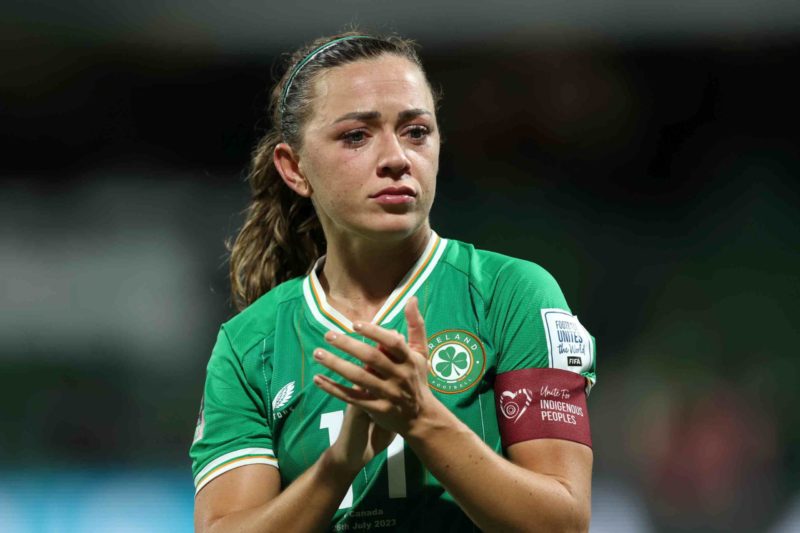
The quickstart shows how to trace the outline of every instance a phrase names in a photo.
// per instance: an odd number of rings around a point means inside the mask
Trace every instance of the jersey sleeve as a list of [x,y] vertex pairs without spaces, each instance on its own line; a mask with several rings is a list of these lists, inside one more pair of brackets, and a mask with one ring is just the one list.
[[517,442],[539,438],[561,438],[591,445],[586,398],[596,379],[594,339],[571,312],[556,281],[547,271],[535,264],[522,261],[509,262],[498,272],[488,314],[493,340],[498,356],[495,383],[495,401],[504,448]]
[[257,389],[256,382],[249,381],[247,376],[261,375],[263,380],[266,371],[262,357],[255,357],[245,360],[237,355],[223,326],[220,332],[208,364],[205,387],[193,443],[190,450],[196,493],[214,478],[237,467],[253,464],[267,464],[277,467],[278,463],[273,448],[271,429],[267,422],[267,409]]

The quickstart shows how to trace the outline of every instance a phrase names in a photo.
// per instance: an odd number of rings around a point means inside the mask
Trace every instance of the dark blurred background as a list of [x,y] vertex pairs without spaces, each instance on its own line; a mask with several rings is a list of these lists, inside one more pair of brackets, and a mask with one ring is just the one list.
[[590,398],[596,458],[592,531],[800,531],[800,362],[800,142],[799,123],[800,2],[784,0],[709,2],[434,2],[347,1],[273,5],[252,0],[228,4],[182,0],[170,2],[3,2],[0,16],[0,532],[190,531],[193,493],[188,455],[207,362],[219,323],[231,317],[224,240],[235,235],[249,194],[243,180],[251,149],[266,126],[267,89],[280,72],[281,54],[316,36],[337,32],[350,22],[419,39],[431,81],[445,92],[439,119],[445,136],[433,223],[439,234],[535,261],[554,273],[581,322],[598,338],[598,382]]

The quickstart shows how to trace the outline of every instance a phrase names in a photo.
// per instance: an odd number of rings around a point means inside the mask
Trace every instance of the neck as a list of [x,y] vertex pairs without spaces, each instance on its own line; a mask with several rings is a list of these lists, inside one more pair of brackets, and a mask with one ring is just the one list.
[[320,282],[331,305],[353,321],[370,321],[376,313],[421,255],[429,241],[431,234],[430,226],[426,223],[412,235],[400,241],[388,239],[379,240],[359,239],[329,239],[323,271],[319,276]]

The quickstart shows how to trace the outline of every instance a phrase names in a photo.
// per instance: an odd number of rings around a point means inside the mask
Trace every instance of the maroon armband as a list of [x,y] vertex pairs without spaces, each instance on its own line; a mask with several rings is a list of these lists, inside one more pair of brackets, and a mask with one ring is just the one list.
[[503,448],[522,441],[544,438],[552,438],[568,440],[591,446],[591,439],[585,389],[585,378],[579,374],[565,370],[548,368],[532,368],[506,372],[497,376],[494,387],[497,415]]

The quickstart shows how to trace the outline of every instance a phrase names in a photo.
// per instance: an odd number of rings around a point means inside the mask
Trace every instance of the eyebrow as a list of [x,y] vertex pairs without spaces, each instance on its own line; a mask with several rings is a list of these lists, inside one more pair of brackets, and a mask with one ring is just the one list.
[[[373,121],[381,117],[381,113],[377,111],[364,111],[362,112],[353,112],[347,113],[341,116],[334,121],[334,124],[347,120]],[[413,109],[405,110],[398,113],[398,119],[401,123],[423,115],[431,115],[430,112],[420,108],[415,108]]]

